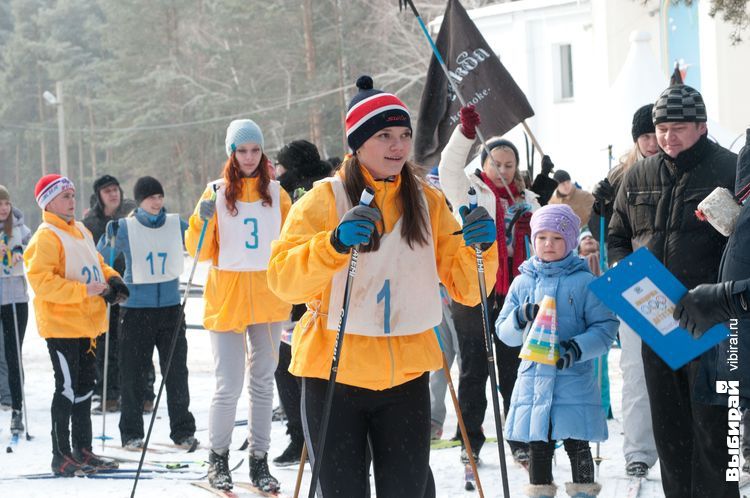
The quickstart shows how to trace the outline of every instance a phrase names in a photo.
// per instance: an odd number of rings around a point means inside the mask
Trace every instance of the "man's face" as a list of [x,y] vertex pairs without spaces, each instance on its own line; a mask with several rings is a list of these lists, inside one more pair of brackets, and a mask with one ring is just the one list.
[[119,185],[115,184],[111,184],[101,189],[99,192],[100,197],[105,208],[111,210],[115,209],[119,207],[121,202],[121,194]]
[[701,136],[707,132],[707,128],[706,123],[674,122],[666,122],[655,125],[657,142],[663,151],[673,159],[677,157],[682,152],[690,148],[699,140]]

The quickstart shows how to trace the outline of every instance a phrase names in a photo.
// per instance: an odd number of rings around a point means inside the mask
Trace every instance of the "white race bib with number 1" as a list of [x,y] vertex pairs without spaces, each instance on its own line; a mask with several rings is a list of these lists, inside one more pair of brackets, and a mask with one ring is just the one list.
[[[359,253],[357,271],[353,284],[345,333],[381,337],[418,334],[440,324],[442,317],[442,308],[432,235],[428,221],[427,245],[415,244],[412,249],[401,236],[402,219],[399,219],[390,233],[382,235],[379,249],[375,252]],[[327,325],[328,330],[337,330],[348,272],[348,267],[334,274],[329,302]],[[342,183],[336,178],[322,180],[330,182],[334,192],[339,220],[351,206]],[[422,202],[426,205],[424,194],[420,193]]]

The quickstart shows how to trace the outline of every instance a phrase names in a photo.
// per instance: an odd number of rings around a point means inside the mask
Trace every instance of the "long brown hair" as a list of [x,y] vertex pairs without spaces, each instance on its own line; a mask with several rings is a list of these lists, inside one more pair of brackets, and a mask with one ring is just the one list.
[[3,232],[9,240],[12,236],[13,224],[13,208],[11,203],[10,206],[10,210],[7,218],[3,223]]
[[[241,195],[243,186],[241,171],[233,151],[224,166],[222,175],[225,181],[226,188],[225,193],[227,207],[229,211],[233,216],[237,215],[238,211],[236,207],[236,202]],[[255,174],[259,177],[258,190],[261,197],[263,206],[272,206],[272,199],[269,191],[269,187],[271,179],[268,164],[268,158],[263,152]]]
[[[399,195],[401,207],[402,220],[401,235],[412,249],[416,243],[423,246],[428,243],[428,220],[427,207],[422,200],[423,196],[420,190],[420,183],[424,183],[415,174],[416,167],[410,162],[406,161],[400,174],[401,182]],[[343,170],[344,175],[343,184],[350,202],[354,205],[358,204],[362,192],[367,185],[365,178],[361,171],[359,159],[353,155],[344,159],[339,168]],[[379,247],[381,234],[376,230],[369,244],[361,248],[362,252],[376,251]]]

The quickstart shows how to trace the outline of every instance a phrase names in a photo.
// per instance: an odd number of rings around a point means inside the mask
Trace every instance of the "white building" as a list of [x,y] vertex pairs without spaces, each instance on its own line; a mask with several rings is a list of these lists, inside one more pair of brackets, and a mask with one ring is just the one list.
[[[645,6],[638,0],[521,0],[470,10],[469,14],[530,101],[536,113],[528,122],[544,151],[552,157],[557,169],[565,169],[585,188],[590,188],[605,175],[608,167],[607,145],[614,145],[614,156],[618,157],[631,147],[630,122],[634,111],[641,105],[654,101],[667,85],[676,59],[687,65],[686,83],[699,89],[704,96],[709,117],[709,133],[723,145],[737,151],[743,144],[744,129],[750,125],[750,100],[746,91],[750,77],[750,41],[732,47],[729,35],[732,30],[724,21],[709,17],[709,0],[695,0],[692,7],[670,5],[670,0],[653,0]],[[524,139],[520,125],[507,135],[523,150]],[[439,26],[439,19],[432,24],[436,32]]]

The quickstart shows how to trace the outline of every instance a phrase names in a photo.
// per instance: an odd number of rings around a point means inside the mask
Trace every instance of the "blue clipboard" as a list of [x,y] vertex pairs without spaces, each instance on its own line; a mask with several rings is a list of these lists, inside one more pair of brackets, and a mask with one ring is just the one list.
[[644,246],[619,262],[617,266],[609,270],[590,284],[590,288],[598,298],[632,328],[654,352],[674,370],[679,368],[727,338],[730,331],[722,324],[717,324],[696,340],[688,331],[679,327],[678,323],[672,318],[674,307],[688,290]]

